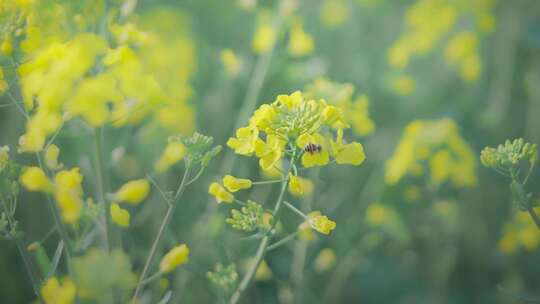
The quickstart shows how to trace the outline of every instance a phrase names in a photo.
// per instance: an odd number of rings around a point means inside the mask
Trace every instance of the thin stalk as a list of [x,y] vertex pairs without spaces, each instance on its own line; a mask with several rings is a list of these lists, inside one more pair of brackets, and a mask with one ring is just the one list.
[[266,234],[261,240],[258,247],[257,252],[254,258],[254,261],[248,271],[244,276],[240,284],[229,300],[229,304],[234,304],[238,303],[239,299],[250,283],[259,266],[263,259],[270,240],[270,232],[273,231],[277,222],[277,217],[279,213],[287,187],[287,180],[288,173],[284,177],[279,195],[272,214],[274,219],[273,223],[271,227]]
[[540,220],[536,212],[532,206],[529,206],[527,209],[531,217],[539,230],[540,230]]
[[[65,226],[61,219],[59,210],[49,194],[47,194],[46,197],[51,214],[53,215],[53,219],[55,223],[56,229],[58,232],[60,237],[64,242],[65,246],[66,262],[68,272],[71,277],[73,273],[71,263],[72,251],[72,246]],[[39,153],[36,153],[36,157],[40,168],[45,172],[47,172]]]
[[297,231],[295,232],[290,234],[284,238],[274,243],[267,247],[266,252],[268,252],[280,247],[285,244],[292,240],[297,236],[299,232]]
[[102,154],[103,149],[102,138],[102,134],[101,129],[94,129],[94,143],[96,162],[96,176],[97,180],[96,183],[97,193],[105,212],[104,229],[104,233],[105,247],[108,252],[111,248],[111,236],[109,227],[111,227],[110,209],[110,205],[108,201],[105,197],[105,191],[104,168],[104,164]]
[[191,164],[187,163],[182,180],[178,189],[172,201],[169,201],[168,208],[162,223],[158,231],[158,233],[153,243],[141,275],[133,296],[132,302],[135,302],[141,290],[143,283],[148,272],[152,261],[156,253],[158,247],[162,239],[165,230],[171,220],[175,210],[178,203],[178,200],[182,195],[186,187],[187,181],[190,171],[190,165]]
[[260,185],[269,184],[280,183],[284,181],[282,178],[281,180],[277,180],[263,181],[252,182],[252,185]]
[[158,271],[158,272],[153,275],[152,275],[140,283],[140,284],[144,286],[145,285],[149,284],[162,277],[164,273],[160,271]]
[[[41,302],[43,302],[40,292],[40,280],[38,275],[35,271],[32,265],[31,259],[28,255],[24,245],[22,241],[18,237],[14,237],[14,241],[23,261],[26,270],[30,279],[31,284],[34,292]],[[6,202],[2,201],[4,205],[5,213],[10,227],[13,227],[14,223],[14,220],[8,209]]]
[[283,201],[283,204],[293,211],[294,212],[304,219],[307,219],[307,215],[305,214],[301,211],[288,202],[287,201]]

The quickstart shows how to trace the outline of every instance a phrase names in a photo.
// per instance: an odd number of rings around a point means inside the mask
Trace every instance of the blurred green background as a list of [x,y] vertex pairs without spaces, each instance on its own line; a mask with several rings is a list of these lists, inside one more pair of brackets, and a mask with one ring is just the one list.
[[[311,242],[297,241],[267,254],[266,261],[273,275],[268,279],[256,280],[243,299],[246,303],[540,303],[540,233],[534,229],[532,245],[505,251],[501,246],[505,227],[520,210],[512,203],[507,180],[480,165],[478,158],[483,147],[496,145],[509,138],[522,137],[533,143],[540,143],[540,2],[533,0],[499,1],[434,0],[428,1],[355,0],[289,1],[297,8],[289,16],[280,11],[281,1],[225,1],[193,0],[189,1],[138,1],[135,13],[143,19],[159,8],[179,14],[182,36],[186,32],[194,47],[194,70],[188,80],[193,92],[188,101],[195,114],[195,130],[214,137],[216,143],[224,145],[234,131],[250,88],[262,76],[257,104],[272,102],[278,94],[289,94],[322,77],[338,83],[352,83],[356,93],[368,95],[370,116],[377,125],[374,133],[358,138],[366,150],[367,160],[361,167],[331,166],[306,173],[315,185],[314,196],[296,200],[303,209],[319,209],[337,222],[337,229],[329,236],[319,236]],[[165,239],[166,247],[185,241],[191,248],[190,264],[169,278],[174,294],[173,303],[214,303],[219,301],[217,293],[212,293],[206,274],[217,262],[237,264],[240,274],[242,261],[254,254],[256,244],[239,240],[243,235],[223,223],[229,209],[215,204],[207,194],[208,184],[227,172],[237,176],[258,176],[259,172],[256,160],[235,156],[227,147],[199,181],[187,190]],[[385,184],[385,163],[394,153],[407,125],[414,120],[435,120],[448,117],[455,122],[462,137],[475,153],[477,183],[466,187],[457,187],[450,182],[433,186],[428,177],[405,177],[395,185]],[[164,133],[157,140],[151,131],[136,127],[117,129],[105,128],[105,152],[111,189],[115,189],[126,180],[144,174],[166,140]],[[124,238],[124,247],[136,269],[140,269],[165,208],[154,192],[153,200],[139,208]],[[30,303],[34,298],[16,247],[12,242],[0,241],[0,303]],[[25,192],[21,197],[17,215],[28,243],[41,238],[53,226],[42,195]],[[421,2],[431,3],[425,14],[420,16],[422,35],[437,35],[426,49],[411,54],[406,66],[391,63],[391,49],[411,28],[410,11]],[[87,131],[75,124],[58,136],[57,143],[62,149],[61,159],[68,167],[80,165],[84,174],[91,171],[92,156],[88,154],[91,137]],[[472,33],[477,41],[473,53],[481,60],[478,75],[467,78],[445,53],[452,36],[464,32]],[[14,106],[2,106],[0,110],[0,144],[10,146],[17,160],[30,165],[34,160],[31,156],[15,153],[19,136],[25,131],[24,119]],[[252,49],[252,40],[258,23],[265,13],[277,20],[278,36],[273,53],[256,54]],[[313,38],[314,49],[303,56],[292,56],[288,50],[288,34],[295,17],[303,19],[303,30]],[[390,225],[369,225],[367,211],[375,202],[394,211]],[[453,6],[456,16],[451,26],[435,34],[425,28],[436,31],[439,8]],[[231,49],[241,62],[239,72],[231,73],[224,67],[221,56],[223,49]],[[182,171],[177,168],[159,181],[174,188]],[[292,231],[299,223],[296,217],[287,215],[282,221],[285,230]],[[538,198],[540,183],[539,174],[533,174],[528,188]],[[336,258],[334,263],[321,261],[320,252],[329,247]],[[255,198],[273,197],[277,194],[266,188],[252,192]],[[43,244],[51,256],[58,242],[55,235]],[[113,155],[121,147],[125,152],[121,160],[115,161]],[[93,186],[90,172],[84,183],[90,193]],[[0,96],[0,104],[11,104],[6,94]],[[173,38],[176,30],[166,29]],[[158,27],[148,21],[146,28]],[[6,58],[1,66],[11,65]]]

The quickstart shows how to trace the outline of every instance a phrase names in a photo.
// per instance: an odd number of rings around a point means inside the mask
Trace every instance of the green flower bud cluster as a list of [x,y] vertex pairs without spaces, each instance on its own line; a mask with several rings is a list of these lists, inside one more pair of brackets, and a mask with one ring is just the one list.
[[481,152],[481,161],[484,166],[490,168],[496,168],[511,172],[517,170],[520,162],[523,161],[527,161],[532,165],[536,164],[538,160],[538,154],[537,145],[525,142],[522,138],[511,141],[507,140],[504,144],[499,145],[497,148],[487,147]]
[[19,194],[19,186],[18,181],[21,170],[20,166],[14,162],[9,159],[9,148],[6,146],[0,148],[0,200],[6,201],[10,201]]
[[262,206],[254,201],[248,200],[245,206],[243,206],[240,210],[234,209],[231,212],[231,218],[226,219],[226,222],[232,226],[232,228],[236,229],[250,232],[259,229],[264,229],[270,226],[264,222],[263,215],[264,212]]
[[201,162],[201,167],[207,167],[212,158],[218,155],[222,148],[220,145],[216,146],[212,148],[213,141],[214,141],[213,137],[203,135],[196,132],[190,137],[182,139],[182,143],[186,146],[187,150],[186,156],[187,160],[193,163],[197,162]]
[[217,289],[226,294],[228,294],[232,291],[236,284],[238,278],[238,274],[236,271],[236,266],[233,262],[227,266],[223,266],[221,263],[217,263],[215,267],[213,272],[207,272],[207,278]]

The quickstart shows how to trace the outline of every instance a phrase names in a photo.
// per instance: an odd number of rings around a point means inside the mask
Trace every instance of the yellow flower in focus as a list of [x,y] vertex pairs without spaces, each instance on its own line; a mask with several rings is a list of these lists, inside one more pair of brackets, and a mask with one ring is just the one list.
[[160,272],[167,273],[172,271],[181,265],[186,264],[189,260],[189,249],[186,244],[182,244],[176,247],[175,247],[168,252],[162,259],[159,266]]
[[112,203],[110,209],[110,213],[112,221],[113,222],[119,226],[125,228],[129,227],[130,219],[130,214],[127,210],[123,209],[116,203]]
[[402,96],[406,96],[410,95],[414,92],[416,87],[416,83],[414,79],[412,77],[403,75],[392,79],[391,84],[391,86],[394,92]]
[[309,54],[313,52],[314,46],[313,38],[303,30],[302,24],[298,21],[291,29],[289,42],[288,47],[288,51],[291,56],[296,57],[301,57]]
[[306,197],[310,196],[313,192],[314,186],[312,182],[308,179],[303,178],[295,175],[289,174],[289,180],[288,189],[291,194],[298,197]]
[[182,160],[185,155],[187,150],[184,144],[180,142],[176,141],[170,141],[167,145],[164,151],[155,165],[156,172],[164,172],[173,165]]
[[264,53],[268,51],[273,47],[276,40],[277,36],[276,30],[274,28],[271,23],[266,22],[262,22],[264,23],[258,25],[255,32],[252,43],[252,48],[254,52],[260,54]]
[[359,143],[355,142],[348,144],[343,144],[343,130],[338,128],[337,134],[337,138],[335,142],[331,140],[332,155],[335,159],[337,164],[344,164],[359,165],[363,163],[366,157],[364,151],[363,146]]
[[30,191],[36,191],[51,192],[53,188],[51,182],[45,173],[41,168],[37,167],[29,167],[24,170],[20,178],[21,183],[24,187]]
[[220,55],[221,61],[226,71],[229,75],[234,76],[238,74],[240,72],[241,68],[241,61],[231,49],[225,49],[221,51]]
[[114,195],[115,200],[119,202],[124,202],[136,205],[142,202],[148,195],[150,191],[150,186],[149,182],[145,179],[139,179],[137,180],[130,181],[120,187],[120,188]]
[[307,168],[315,166],[323,166],[329,163],[329,156],[328,147],[326,143],[326,139],[322,135],[318,134],[310,135],[312,134],[303,134],[297,138],[296,144],[299,148],[304,149],[309,145],[315,145],[321,148],[319,151],[312,151],[314,152],[304,151],[301,158],[302,165]]
[[245,127],[239,128],[236,132],[236,138],[231,138],[227,141],[227,145],[235,151],[235,153],[248,156],[252,155],[255,151],[255,147],[258,137],[259,132],[257,128],[251,127]]
[[315,260],[314,265],[316,272],[322,273],[330,269],[335,265],[336,261],[336,256],[334,252],[331,248],[325,248],[320,251]]
[[62,163],[61,165],[58,161],[60,150],[57,145],[51,144],[46,148],[45,153],[45,162],[48,168],[52,170],[57,170],[62,168]]
[[336,224],[335,222],[331,220],[326,216],[321,215],[320,212],[313,212],[308,215],[308,220],[307,220],[312,229],[313,229],[321,233],[326,235],[330,234],[330,232],[336,228]]
[[260,159],[259,162],[260,167],[266,170],[270,169],[280,161],[284,150],[285,142],[277,136],[270,134],[267,138],[266,142],[258,139],[255,144],[255,150],[256,156]]
[[219,183],[215,182],[209,186],[209,191],[208,189],[209,194],[213,195],[218,203],[223,203],[221,202],[229,203],[233,202],[234,198],[234,196],[222,187]]
[[247,179],[240,179],[230,175],[226,175],[223,179],[223,184],[228,191],[232,192],[236,192],[240,190],[247,189],[251,188],[252,184],[251,180]]
[[61,285],[56,277],[51,277],[53,278],[48,279],[45,283],[41,288],[41,294],[45,303],[46,304],[70,304],[75,303],[76,293],[76,286],[70,278],[66,278],[65,277]]
[[344,115],[342,109],[338,108],[339,107],[329,105],[325,107],[322,113],[322,115],[323,119],[326,124],[331,126],[336,129],[348,128],[349,126],[345,121]]

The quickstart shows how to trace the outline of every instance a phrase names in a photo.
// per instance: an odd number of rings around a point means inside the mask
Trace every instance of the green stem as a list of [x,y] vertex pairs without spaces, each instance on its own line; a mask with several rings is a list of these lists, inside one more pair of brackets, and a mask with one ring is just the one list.
[[539,230],[540,230],[540,220],[536,212],[532,206],[529,206],[527,209],[531,217]]
[[273,211],[272,215],[274,220],[271,227],[265,235],[261,240],[258,247],[257,252],[254,258],[254,261],[251,266],[247,272],[244,276],[240,284],[229,300],[229,304],[237,304],[242,294],[246,289],[249,285],[258,268],[264,257],[270,238],[270,232],[273,231],[278,221],[278,217],[279,213],[287,187],[288,179],[288,171],[289,173],[293,164],[292,162],[286,175],[284,175],[282,183],[280,192]]
[[111,246],[111,240],[110,227],[112,227],[111,223],[110,212],[110,205],[108,201],[105,197],[105,186],[106,188],[104,177],[104,164],[102,154],[103,149],[102,138],[102,129],[94,129],[94,143],[96,162],[96,176],[97,180],[96,183],[97,193],[105,212],[104,214],[105,218],[104,223],[104,240],[106,250],[110,252]]
[[295,232],[290,234],[286,237],[274,243],[267,247],[266,252],[268,252],[280,247],[285,244],[292,240],[297,236],[299,232],[297,231]]
[[[73,273],[71,264],[72,250],[72,245],[70,241],[68,233],[64,224],[61,219],[59,210],[49,194],[46,194],[46,197],[50,211],[53,216],[53,219],[55,223],[56,229],[58,232],[60,237],[64,242],[65,246],[66,262],[68,272],[71,277]],[[36,153],[36,157],[40,168],[45,172],[47,172],[39,153]]]
[[285,201],[282,203],[294,212],[304,219],[307,219],[307,215],[305,214],[301,211],[288,202],[286,201]]
[[252,182],[252,185],[259,185],[270,184],[279,183],[283,182],[283,179],[279,180],[262,181]]
[[151,276],[146,279],[140,283],[143,286],[149,284],[162,277],[164,273],[160,271],[158,271],[158,272]]
[[[31,258],[28,255],[25,247],[23,243],[19,238],[20,237],[15,236],[14,241],[23,261],[31,283],[34,292],[41,302],[43,302],[40,291],[40,280],[38,275],[32,266]],[[8,209],[6,202],[2,200],[6,216],[10,227],[13,227],[15,221]]]
[[186,187],[187,183],[187,179],[189,175],[190,171],[190,165],[191,164],[187,163],[185,171],[182,180],[178,189],[172,201],[168,201],[168,208],[162,223],[158,231],[158,233],[153,243],[145,264],[134,293],[132,300],[132,302],[135,302],[143,286],[143,283],[148,272],[152,261],[157,251],[157,249],[162,239],[165,230],[171,220],[178,202],[178,200],[182,195]]

